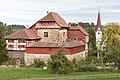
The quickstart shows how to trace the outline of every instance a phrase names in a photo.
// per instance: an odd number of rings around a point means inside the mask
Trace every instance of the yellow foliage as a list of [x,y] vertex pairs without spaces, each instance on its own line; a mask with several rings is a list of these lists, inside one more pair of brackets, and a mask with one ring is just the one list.
[[108,37],[110,39],[119,39],[120,41],[120,24],[118,23],[107,23],[104,28],[104,37]]

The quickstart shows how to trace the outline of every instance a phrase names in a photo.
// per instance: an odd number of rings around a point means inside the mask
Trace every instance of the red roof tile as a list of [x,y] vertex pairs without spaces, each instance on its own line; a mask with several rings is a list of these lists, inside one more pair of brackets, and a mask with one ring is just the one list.
[[71,26],[69,30],[80,30],[83,34],[88,35],[90,35],[80,26]]
[[68,26],[67,25],[67,24],[63,18],[58,14],[53,12],[49,12],[51,13],[48,13],[45,17],[38,21],[54,21],[61,27],[70,27]]
[[69,48],[76,47],[80,46],[85,45],[82,41],[73,41],[71,42],[66,42],[62,44],[58,43],[53,43],[39,42],[34,42],[27,46],[28,47],[58,47],[56,48],[61,47]]
[[7,36],[4,37],[7,39],[40,39],[40,37],[35,33],[31,30],[29,29],[23,29],[19,30]]

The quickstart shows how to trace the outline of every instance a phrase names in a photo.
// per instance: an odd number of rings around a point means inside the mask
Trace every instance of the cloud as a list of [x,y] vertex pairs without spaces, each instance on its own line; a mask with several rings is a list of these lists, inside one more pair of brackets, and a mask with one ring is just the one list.
[[77,19],[77,21],[94,22],[96,23],[97,14],[98,10],[98,6],[101,6],[101,13],[102,21],[104,24],[108,21],[119,21],[118,17],[120,17],[119,12],[120,14],[120,4],[119,6],[120,0],[103,0],[105,1],[97,0],[1,0],[0,5],[0,20],[7,23],[8,24],[18,24],[31,25],[35,22],[41,18],[45,16],[47,11],[54,12],[56,12],[60,14],[67,22],[71,22],[71,21],[75,22]]
[[120,9],[116,9],[118,10],[110,10],[110,12],[116,13],[120,13]]

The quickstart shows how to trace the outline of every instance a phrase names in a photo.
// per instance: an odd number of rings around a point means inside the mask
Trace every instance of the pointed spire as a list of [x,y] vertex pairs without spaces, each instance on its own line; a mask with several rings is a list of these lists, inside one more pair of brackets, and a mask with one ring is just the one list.
[[96,30],[102,31],[101,21],[100,12],[100,7],[99,5],[98,12],[98,17],[97,22],[97,26]]

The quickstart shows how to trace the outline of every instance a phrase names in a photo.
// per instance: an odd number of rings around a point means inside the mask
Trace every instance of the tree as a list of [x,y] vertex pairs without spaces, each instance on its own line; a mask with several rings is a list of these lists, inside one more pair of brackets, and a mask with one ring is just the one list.
[[78,25],[82,27],[89,33],[89,28],[91,28],[95,30],[95,26],[96,26],[92,21],[91,24],[89,23],[80,22],[76,23],[71,22],[67,24],[70,26],[78,26]]
[[107,23],[109,24],[105,25],[104,34],[104,38],[105,46],[104,50],[105,52],[104,61],[107,63],[111,63],[115,64],[116,67],[120,67],[120,24],[116,23]]
[[3,62],[7,61],[8,57],[7,55],[6,44],[4,38],[4,34],[2,33],[3,31],[0,25],[0,66]]
[[60,70],[66,70],[70,69],[70,62],[64,54],[63,55],[61,51],[60,51],[56,53],[51,55],[50,58],[52,59],[48,62],[49,68],[50,68],[55,71],[56,74],[58,74]]
[[[88,60],[89,64],[93,65],[95,63],[97,55],[97,50],[96,43],[95,30],[94,31],[92,27],[89,27],[88,34],[89,32],[89,37],[88,50],[88,55],[86,59],[87,62]],[[93,25],[94,25],[94,23],[90,23]]]
[[2,35],[5,36],[11,34],[13,32],[11,28],[3,24],[0,24],[0,30]]
[[15,24],[11,24],[13,25],[8,25],[10,28],[15,29],[24,29],[27,28],[23,25],[21,25],[17,24],[19,25]]

